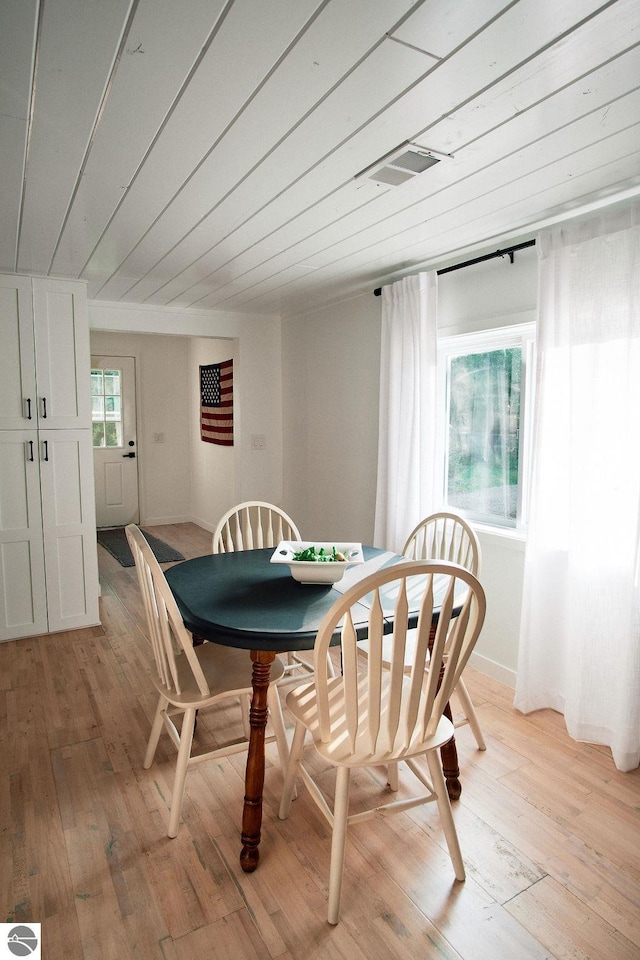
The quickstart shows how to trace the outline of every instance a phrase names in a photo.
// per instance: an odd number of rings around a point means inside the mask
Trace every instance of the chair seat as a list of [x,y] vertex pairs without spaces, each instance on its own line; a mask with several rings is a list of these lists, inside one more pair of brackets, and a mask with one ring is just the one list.
[[[382,732],[372,751],[367,722],[361,724],[354,744],[345,732],[344,736],[334,736],[329,743],[323,743],[320,737],[318,702],[315,682],[296,687],[286,698],[287,707],[295,720],[301,722],[311,734],[317,752],[332,764],[351,767],[383,765],[402,759],[423,754],[427,751],[438,748],[450,740],[454,733],[454,725],[444,715],[440,718],[435,733],[429,737],[423,737],[417,731],[409,745],[399,744],[394,748]],[[330,723],[333,730],[338,729],[341,721],[345,716],[347,707],[342,678],[338,676],[328,682]],[[364,706],[369,699],[367,678],[363,676],[358,686],[359,717],[365,718]],[[385,688],[380,699],[381,714],[380,729],[385,731],[389,705],[389,691]],[[405,689],[409,686],[410,681],[407,677],[404,682]]]
[[[169,691],[156,675],[153,679],[157,690],[173,704],[184,708],[201,706],[203,701],[210,705],[217,698],[226,698],[245,693],[252,685],[252,664],[248,650],[233,648],[211,642],[206,642],[193,649],[200,664],[211,692],[204,697],[199,690],[192,670],[184,654],[177,655],[176,660],[180,690],[179,694],[174,690]],[[283,676],[285,668],[277,656],[271,666],[270,675],[271,682],[276,682]]]

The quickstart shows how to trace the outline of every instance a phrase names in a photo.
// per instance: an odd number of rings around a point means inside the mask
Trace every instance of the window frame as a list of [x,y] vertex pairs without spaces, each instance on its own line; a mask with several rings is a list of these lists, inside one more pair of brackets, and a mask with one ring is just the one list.
[[[437,354],[438,402],[437,422],[438,426],[437,446],[439,490],[444,509],[449,509],[461,514],[477,527],[481,527],[495,533],[524,535],[526,531],[528,494],[533,436],[533,418],[535,383],[535,355],[536,323],[532,320],[526,322],[497,326],[471,332],[453,333],[438,336]],[[506,348],[521,347],[521,386],[519,428],[519,460],[516,517],[514,521],[502,521],[497,517],[454,506],[447,501],[448,450],[449,430],[449,371],[451,358]]]

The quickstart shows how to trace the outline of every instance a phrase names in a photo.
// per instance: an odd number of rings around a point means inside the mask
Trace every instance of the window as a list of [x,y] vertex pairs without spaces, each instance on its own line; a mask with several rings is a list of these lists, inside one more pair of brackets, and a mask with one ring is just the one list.
[[442,450],[444,502],[451,508],[476,521],[503,527],[521,527],[524,523],[523,509],[529,434],[531,404],[535,328],[532,323],[473,334],[441,339],[438,344],[440,371],[442,414],[440,422],[445,425]]
[[93,441],[93,447],[119,447],[123,446],[122,431],[121,370],[112,370],[92,368],[91,373],[91,386]]

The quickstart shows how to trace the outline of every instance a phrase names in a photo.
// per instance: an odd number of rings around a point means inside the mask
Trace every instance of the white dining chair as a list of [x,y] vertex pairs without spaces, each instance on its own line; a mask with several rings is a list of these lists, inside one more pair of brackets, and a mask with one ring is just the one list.
[[[421,521],[410,534],[403,549],[403,555],[410,559],[434,560],[438,559],[460,564],[477,577],[480,577],[481,565],[481,547],[475,530],[463,517],[453,511],[440,511],[432,514]],[[457,728],[469,723],[479,749],[485,751],[486,745],[474,705],[466,687],[463,676],[460,677],[454,691],[462,709],[462,714],[457,714],[453,724]]]
[[[288,818],[296,781],[299,774],[332,831],[328,913],[328,923],[337,924],[339,917],[348,827],[362,820],[406,810],[436,800],[456,879],[464,881],[465,871],[438,750],[453,734],[453,726],[443,711],[479,636],[486,609],[484,592],[477,579],[460,565],[437,561],[405,561],[374,573],[358,583],[337,600],[320,625],[314,647],[315,680],[291,690],[285,701],[296,722],[279,811],[280,819]],[[383,797],[370,808],[349,814],[350,774],[355,768],[396,765],[402,760],[425,788],[419,795],[388,801]],[[343,673],[332,678],[324,668],[329,645],[336,632],[340,637]],[[419,610],[409,674],[405,669],[410,611]],[[327,765],[336,767],[335,794],[333,805],[323,789]],[[358,654],[358,635],[364,633],[368,636],[369,652],[365,659]],[[306,748],[317,755],[306,764],[305,737],[309,733],[312,743]],[[364,624],[361,602],[369,607],[368,618]],[[436,624],[432,647],[429,653],[432,622]],[[385,636],[392,614],[392,632]],[[383,640],[388,641],[383,657]]]
[[[436,560],[443,560],[460,564],[476,576],[480,577],[481,559],[481,547],[476,533],[471,525],[460,515],[451,511],[439,511],[430,515],[417,524],[405,542],[402,553],[407,559]],[[454,692],[460,704],[461,712],[457,711],[453,724],[457,728],[467,724],[471,727],[479,750],[486,750],[486,744],[477,714],[463,678],[461,676]],[[411,664],[413,635],[410,633],[407,645],[407,670]],[[359,645],[362,656],[367,654],[368,646],[366,640]],[[389,782],[397,789],[397,782],[391,777]]]
[[228,510],[220,519],[213,534],[212,552],[215,554],[240,550],[258,549],[274,547],[282,540],[300,540],[301,536],[295,523],[287,513],[276,505],[263,501],[252,500],[241,503]]
[[[298,541],[302,539],[297,526],[290,516],[281,508],[268,502],[254,500],[241,503],[228,510],[220,519],[213,534],[212,553],[216,554],[241,550],[260,549],[277,546],[283,540]],[[285,656],[285,674],[280,683],[285,685],[311,674],[312,670],[310,663],[298,654],[289,651]]]
[[[244,721],[252,693],[252,666],[249,651],[208,642],[195,647],[161,568],[143,534],[135,524],[126,526],[127,539],[134,557],[139,587],[142,595],[155,669],[152,679],[158,693],[158,701],[143,763],[145,770],[152,765],[161,733],[165,728],[178,751],[169,818],[168,837],[175,837],[178,831],[187,773],[191,765],[242,752],[248,748],[248,730]],[[226,700],[240,698],[246,705],[243,713],[242,736],[213,750],[198,754],[192,752],[196,713]],[[288,757],[288,747],[278,689],[275,683],[269,686],[268,695],[269,717],[273,732],[266,737],[265,743],[276,742],[281,766],[285,769]],[[272,679],[277,680],[284,674],[284,665],[276,658],[271,669]],[[182,716],[180,730],[175,723],[175,716]]]

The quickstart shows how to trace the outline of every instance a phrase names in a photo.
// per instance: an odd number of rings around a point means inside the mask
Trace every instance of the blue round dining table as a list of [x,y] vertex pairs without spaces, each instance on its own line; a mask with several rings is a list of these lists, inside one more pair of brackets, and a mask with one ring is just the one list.
[[[187,628],[202,639],[249,650],[267,650],[283,652],[313,649],[319,624],[338,596],[342,581],[335,585],[300,583],[292,577],[288,565],[270,563],[273,548],[207,555],[177,564],[166,571],[166,578],[176,599]],[[367,562],[379,557],[389,563],[401,560],[401,556],[371,547],[363,547],[364,564],[358,566],[358,571],[364,577],[371,567]]]
[[[293,578],[286,564],[270,562],[274,549],[247,550],[207,555],[179,563],[166,570],[165,575],[188,630],[198,639],[249,650],[253,665],[252,672],[253,695],[250,711],[250,735],[247,758],[242,826],[240,863],[244,872],[252,872],[258,866],[265,765],[265,731],[268,713],[267,700],[271,664],[278,653],[313,649],[318,628],[324,616],[355,576],[360,579],[382,566],[399,562],[405,558],[391,552],[363,546],[364,562],[348,569],[342,581],[334,585],[301,583]],[[455,744],[453,739],[442,751],[443,767],[450,795],[455,800],[460,794],[459,772]],[[366,627],[368,610],[363,606],[363,631]]]

